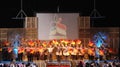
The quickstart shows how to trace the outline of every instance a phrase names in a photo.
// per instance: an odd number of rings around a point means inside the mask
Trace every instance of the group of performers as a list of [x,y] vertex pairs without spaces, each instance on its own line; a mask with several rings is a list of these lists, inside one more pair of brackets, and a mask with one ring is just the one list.
[[[59,40],[43,41],[42,42],[39,40],[30,40],[26,41],[21,40],[21,44],[18,48],[18,58],[16,58],[20,61],[26,61],[41,60],[51,60],[49,61],[56,60],[58,61],[63,60],[69,60],[73,59],[71,60],[85,59],[89,59],[94,60],[94,59],[99,57],[97,56],[98,54],[101,59],[104,59],[104,56],[106,56],[106,53],[110,53],[110,50],[107,50],[107,49],[103,47],[97,48],[93,42],[89,42],[87,46],[82,45],[82,42],[79,40],[62,40],[64,39],[61,40],[57,41]],[[12,52],[12,46],[11,48],[9,44],[8,46],[8,42],[4,43],[6,47],[7,45],[8,47],[7,46],[8,53]]]

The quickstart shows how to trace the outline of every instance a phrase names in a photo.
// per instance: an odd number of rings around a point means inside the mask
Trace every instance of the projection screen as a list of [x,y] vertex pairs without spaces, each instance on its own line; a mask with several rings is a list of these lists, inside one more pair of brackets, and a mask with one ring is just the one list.
[[38,39],[42,40],[46,40],[59,39],[76,39],[80,38],[78,36],[78,21],[79,13],[37,13],[36,15],[38,18]]

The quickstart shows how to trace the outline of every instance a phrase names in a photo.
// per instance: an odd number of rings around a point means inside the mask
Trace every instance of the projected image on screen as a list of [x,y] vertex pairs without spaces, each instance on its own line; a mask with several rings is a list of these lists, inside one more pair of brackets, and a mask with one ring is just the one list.
[[79,13],[56,13],[58,14],[54,13],[37,13],[38,21],[38,38],[41,40],[45,40],[60,39],[77,39],[78,37],[78,20],[77,22],[79,15]]
[[57,20],[51,24],[50,32],[49,35],[49,39],[62,39],[60,38],[65,39],[67,38],[67,36],[66,25],[62,23],[62,18],[57,18],[59,19],[55,19]]

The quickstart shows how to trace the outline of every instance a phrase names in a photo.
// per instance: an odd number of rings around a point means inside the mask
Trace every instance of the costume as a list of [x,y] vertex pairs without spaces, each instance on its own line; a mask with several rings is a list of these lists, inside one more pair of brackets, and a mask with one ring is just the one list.
[[49,39],[66,39],[67,37],[66,29],[66,25],[62,24],[61,21],[62,23],[62,18],[59,18],[56,22],[52,23],[49,35]]
[[12,43],[13,49],[12,48],[13,52],[13,57],[14,55],[13,59],[14,61],[17,57],[18,59],[18,46],[20,46],[20,44],[19,35],[16,35],[14,40],[13,41],[13,45]]

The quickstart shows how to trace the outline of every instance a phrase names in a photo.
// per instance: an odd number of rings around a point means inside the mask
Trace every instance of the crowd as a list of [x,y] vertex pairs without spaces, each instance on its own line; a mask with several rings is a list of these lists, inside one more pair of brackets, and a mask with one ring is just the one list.
[[[18,46],[18,58],[15,59],[18,61],[28,61],[33,62],[35,60],[47,60],[51,61],[56,60],[60,62],[60,61],[65,60],[82,60],[86,59],[95,61],[95,59],[96,61],[99,57],[100,61],[105,60],[113,60],[111,59],[115,56],[112,54],[114,54],[113,50],[108,47],[106,47],[102,46],[98,48],[94,43],[90,41],[87,45],[83,45],[82,42],[83,41],[77,40],[66,40],[63,39],[59,40],[44,41],[36,40],[21,40],[20,46]],[[8,41],[3,41],[2,43],[1,41],[2,47],[2,51],[1,49],[2,54],[0,55],[2,55],[2,59],[6,61],[7,60],[8,60],[12,61],[13,59],[12,47],[10,42]],[[98,67],[100,66],[101,64],[99,63],[100,64],[93,62],[89,63],[85,63],[81,61],[79,61],[81,62],[76,65],[80,67],[81,67],[82,64],[83,67],[87,67],[87,65],[91,66],[92,67],[93,64],[93,67],[97,65],[98,65]],[[118,66],[120,64],[117,62],[110,62],[110,63],[106,61],[102,64],[102,65],[106,65],[109,66],[107,65],[111,66],[110,65],[114,67],[114,65]],[[5,64],[0,64],[1,65],[7,65]]]
[[[48,41],[32,40],[21,40],[20,46],[18,46],[18,56],[17,60],[20,61],[26,60],[27,61],[33,61],[34,59],[39,60],[45,60],[50,59],[48,60],[52,59],[53,56],[56,57],[57,60],[64,59],[62,58],[67,59],[69,59],[67,58],[75,60],[78,59],[88,59],[93,60],[98,58],[99,56],[101,60],[104,59],[110,59],[108,58],[112,56],[113,52],[114,53],[112,49],[109,49],[109,47],[100,46],[102,47],[98,48],[97,48],[95,44],[92,42],[90,42],[86,45],[82,45],[82,42],[79,40],[53,40],[46,42]],[[12,48],[14,47],[10,46],[10,42],[6,41],[2,42],[3,45],[2,50],[2,55],[5,55],[2,58],[5,60],[10,60],[14,59],[11,57],[13,56],[12,53],[13,53],[12,50],[13,52]],[[108,56],[109,56],[109,57],[105,57]]]
[[[75,67],[120,67],[120,62],[119,61],[106,61],[106,60],[99,63],[94,61],[91,62],[86,62],[85,64],[84,62],[81,61],[78,63],[78,65],[75,66]],[[74,66],[73,67],[74,67]]]
[[2,62],[0,63],[0,67],[39,67],[34,63],[27,62],[29,63],[20,62],[18,63],[12,61],[11,62],[7,62],[7,63]]

